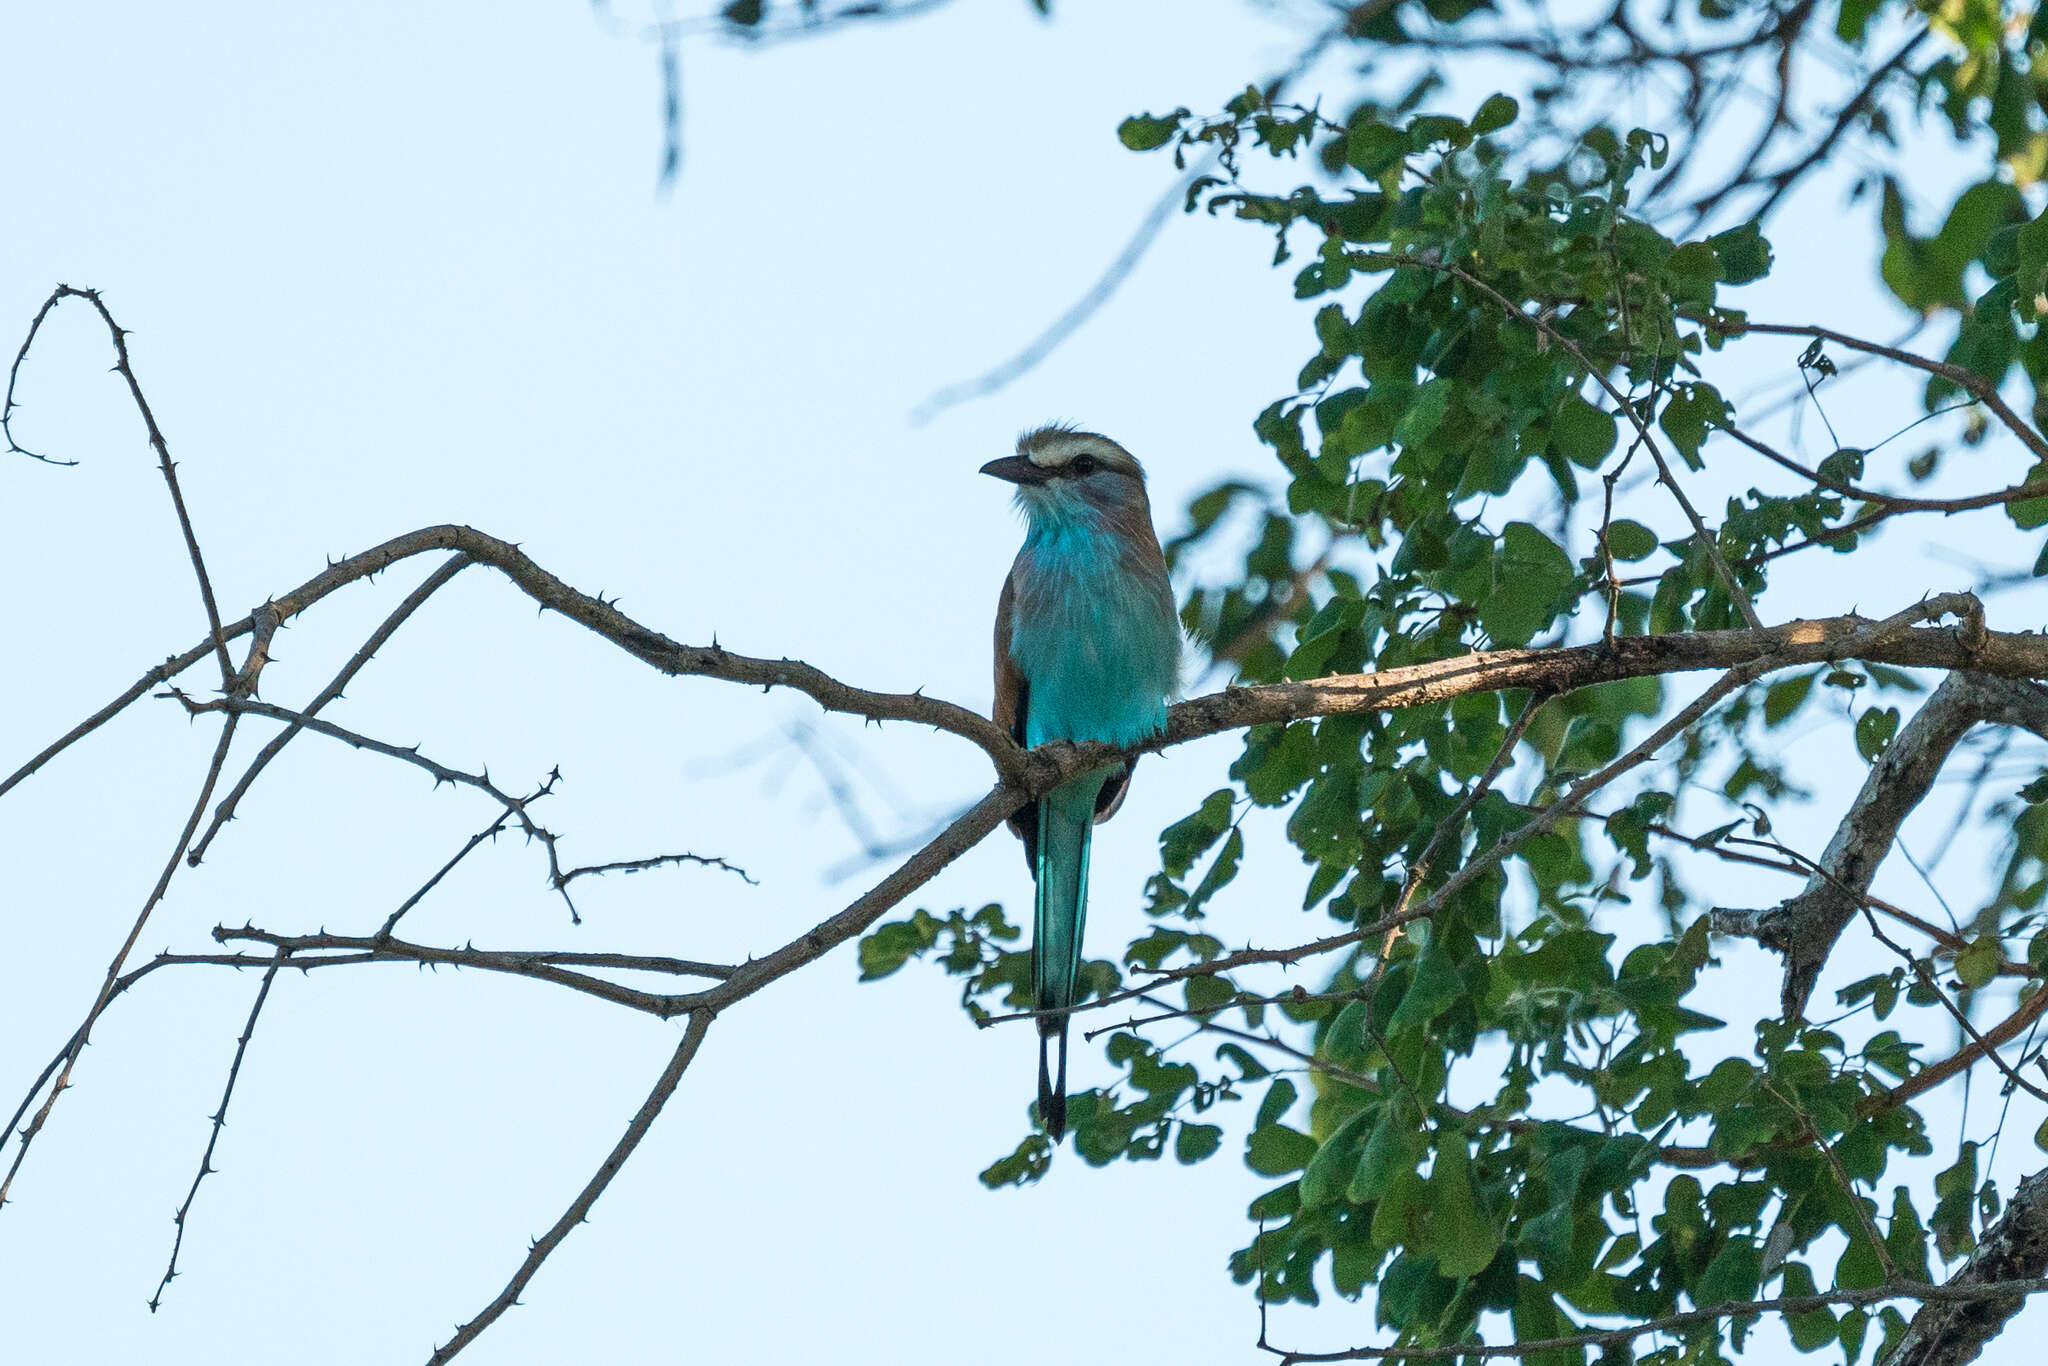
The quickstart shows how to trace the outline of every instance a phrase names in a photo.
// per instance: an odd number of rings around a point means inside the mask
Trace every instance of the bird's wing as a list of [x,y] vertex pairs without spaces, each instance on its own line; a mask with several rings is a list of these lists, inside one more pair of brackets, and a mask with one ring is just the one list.
[[1097,795],[1094,806],[1094,822],[1100,823],[1109,819],[1120,807],[1128,790],[1133,768],[1131,761],[1126,761],[1118,771],[1109,776]]
[[[1005,579],[999,600],[994,629],[994,679],[993,720],[1020,745],[1025,744],[1029,685],[1011,654],[1015,593],[1014,570]],[[1037,803],[1029,803],[1010,817],[1007,824],[1023,842],[1026,860],[1035,877],[1037,873],[1036,847],[1038,828]]]

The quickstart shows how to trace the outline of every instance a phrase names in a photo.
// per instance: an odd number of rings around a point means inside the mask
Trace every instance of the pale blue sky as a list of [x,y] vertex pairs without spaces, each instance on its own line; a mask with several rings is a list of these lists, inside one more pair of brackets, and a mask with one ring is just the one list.
[[[1290,384],[1310,337],[1259,230],[1177,221],[1107,312],[1014,388],[913,429],[905,415],[929,390],[1001,360],[1087,285],[1160,191],[1169,168],[1122,151],[1112,130],[1136,108],[1212,103],[1286,57],[1292,36],[1232,2],[1065,7],[1049,26],[1012,0],[754,55],[698,42],[685,51],[687,165],[673,196],[659,197],[655,54],[560,0],[519,6],[44,5],[12,16],[0,61],[0,121],[13,130],[0,229],[0,338],[9,346],[56,281],[105,290],[176,457],[225,613],[233,617],[341,555],[429,522],[471,522],[678,639],[806,659],[853,683],[988,703],[988,619],[1018,532],[1003,487],[974,473],[1028,424],[1069,416],[1114,435],[1147,462],[1163,529],[1216,477],[1268,468],[1248,418]],[[146,1311],[256,977],[163,973],[111,1012],[0,1217],[0,1309],[10,1356],[26,1361],[417,1361],[487,1301],[605,1153],[674,1045],[675,1028],[524,982],[376,967],[279,980],[162,1313]],[[932,970],[861,988],[848,950],[721,1018],[676,1099],[624,1175],[469,1361],[1251,1361],[1256,1311],[1222,1269],[1259,1182],[1236,1159],[1091,1172],[1066,1154],[1036,1189],[986,1194],[973,1175],[1022,1135],[1035,1049],[1027,1031],[972,1031]],[[424,611],[351,690],[336,719],[522,786],[560,763],[567,782],[546,813],[581,862],[685,848],[735,859],[762,885],[689,869],[587,886],[579,930],[542,888],[540,855],[510,839],[470,863],[408,923],[420,939],[727,956],[764,951],[838,907],[860,884],[822,878],[855,850],[807,771],[714,762],[813,713],[798,700],[661,678],[474,569]],[[0,543],[14,664],[0,678],[0,765],[10,767],[202,628],[168,506],[92,318],[74,304],[49,326],[25,375],[17,434],[79,468],[0,460]],[[145,703],[11,797],[0,833],[7,953],[0,961],[0,1080],[10,1101],[75,1024],[184,817],[214,732]],[[215,922],[368,929],[492,815],[480,800],[319,740],[301,738],[154,918],[141,947],[198,947]],[[1097,851],[1090,945],[1106,954],[1133,930],[1156,831],[1221,782],[1227,738],[1151,761]],[[1898,319],[1868,302],[1868,263],[1829,241],[1836,201],[1815,195],[1787,218],[1771,310],[1890,335]],[[280,638],[265,694],[291,706],[317,688],[423,571],[415,566],[331,600]],[[906,795],[908,824],[981,791],[986,762],[949,738],[840,725],[833,732]],[[1299,933],[1296,863],[1272,847],[1217,908],[1232,941]],[[1015,847],[1000,837],[961,861],[913,903],[939,909],[1027,895]],[[1275,1339],[1318,1347],[1366,1340],[1370,1308],[1275,1311]],[[1842,610],[1840,568],[1819,563],[1768,614]],[[1848,792],[1861,777],[1838,739],[1815,735],[1817,782]],[[1897,583],[1859,589],[1866,612],[1917,597],[1925,574],[1902,560]],[[1734,949],[1744,984],[1768,1002],[1773,966]],[[1731,877],[1726,902],[1759,905],[1781,885]],[[1868,389],[1871,421],[1912,401],[1898,385]]]

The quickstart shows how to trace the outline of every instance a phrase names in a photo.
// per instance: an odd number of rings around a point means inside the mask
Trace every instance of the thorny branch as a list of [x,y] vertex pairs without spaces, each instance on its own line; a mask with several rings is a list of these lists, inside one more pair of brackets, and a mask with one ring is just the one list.
[[176,1232],[166,1270],[148,1306],[153,1314],[160,1306],[163,1294],[177,1274],[177,1262],[182,1248],[188,1220],[202,1180],[215,1171],[212,1161],[248,1045],[279,968],[285,963],[290,950],[280,947],[264,974],[243,1031],[238,1040],[219,1106],[211,1117],[209,1135],[198,1167],[184,1201],[174,1217]]

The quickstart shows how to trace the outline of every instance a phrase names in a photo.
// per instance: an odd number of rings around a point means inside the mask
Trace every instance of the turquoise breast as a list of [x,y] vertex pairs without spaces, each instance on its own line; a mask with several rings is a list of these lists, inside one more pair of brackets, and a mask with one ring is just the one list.
[[1166,723],[1166,700],[1178,687],[1179,630],[1169,587],[1161,574],[1132,573],[1107,534],[1083,522],[1032,528],[1016,567],[1011,655],[1027,683],[1026,745],[1055,740],[1092,740],[1125,746],[1157,733]]

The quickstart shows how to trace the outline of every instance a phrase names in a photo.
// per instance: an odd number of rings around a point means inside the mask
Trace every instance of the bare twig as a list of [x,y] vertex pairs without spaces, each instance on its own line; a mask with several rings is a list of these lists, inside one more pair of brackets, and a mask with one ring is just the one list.
[[166,1269],[158,1286],[148,1303],[152,1314],[159,1308],[164,1293],[177,1274],[177,1264],[190,1213],[202,1180],[214,1171],[212,1160],[250,1039],[279,969],[286,961],[290,950],[280,948],[263,976],[242,1033],[239,1037],[218,1108],[212,1116],[209,1136],[196,1173],[184,1201],[174,1217],[176,1233]]
[[1786,963],[1781,1002],[1788,1020],[1801,1015],[1838,937],[1858,911],[1881,862],[1893,847],[1899,828],[1923,798],[1955,745],[1973,726],[1986,721],[2025,727],[2048,738],[2048,694],[2029,684],[1958,671],[1950,675],[1878,757],[1802,893],[1766,911],[1715,910],[1712,923],[1716,933],[1752,938],[1779,953]]
[[1950,381],[1985,405],[2035,456],[2048,461],[2048,439],[2006,404],[1994,383],[1973,371],[1952,363],[1920,356],[1912,352],[1844,334],[1833,329],[1816,325],[1777,324],[1747,321],[1736,331],[1759,334],[1792,335],[1816,338],[1887,359]]
[[[316,715],[323,707],[340,696],[350,682],[414,612],[472,562],[465,555],[456,554],[434,571],[392,612],[326,687],[302,709],[307,716]],[[193,867],[200,863],[214,838],[233,817],[240,801],[263,770],[303,728],[301,724],[293,723],[265,745],[215,810],[212,820],[186,856]],[[232,690],[235,695],[253,695],[253,678],[250,686]]]
[[[198,585],[206,613],[224,690],[231,687],[235,674],[227,654],[221,620],[212,587],[165,440],[133,370],[126,341],[128,334],[114,319],[97,290],[76,288],[59,284],[36,315],[11,370],[7,398],[0,410],[0,424],[6,424],[16,403],[13,396],[16,376],[46,316],[65,298],[81,298],[89,303],[107,326],[116,357],[115,371],[123,377],[135,406],[144,423],[149,444],[158,457]],[[3,426],[10,451],[35,456],[15,443],[10,426]]]
[[554,1225],[533,1244],[502,1292],[430,1357],[430,1366],[441,1366],[459,1353],[518,1301],[518,1297],[546,1259],[577,1225],[586,1222],[593,1206],[646,1135],[676,1089],[683,1074],[695,1056],[716,1012],[708,1009],[693,1011],[675,1052],[617,1144]]
[[[622,969],[731,980],[739,970],[725,965],[678,959],[607,953],[481,950],[471,946],[455,949],[416,944],[386,936],[361,937],[327,934],[285,935],[251,926],[214,928],[213,935],[218,942],[257,942],[300,956],[317,950],[341,950],[351,955],[349,962],[399,962],[474,968],[541,980],[662,1018],[670,1018],[696,1006],[695,998],[643,991],[572,969],[578,966]],[[295,957],[290,966],[307,968],[324,965],[319,958]]]
[[[112,998],[128,956],[179,867],[221,773],[235,733],[238,718],[230,714],[223,728],[195,803],[168,861],[113,959],[95,999],[63,1052],[53,1080],[47,1068],[37,1087],[48,1081],[48,1094],[25,1128],[18,1131],[19,1147],[4,1177],[0,1179],[0,1207],[5,1205],[6,1196],[37,1134],[41,1131],[59,1097],[68,1086],[70,1075],[90,1038],[92,1028]],[[32,1089],[17,1109],[5,1132],[11,1132],[38,1092]]]
[[721,857],[698,855],[689,851],[573,868],[562,874],[559,880],[564,885],[578,877],[602,875],[613,872],[633,873],[666,866],[689,864],[717,869],[734,875],[751,885],[758,885],[756,880],[742,868]]

